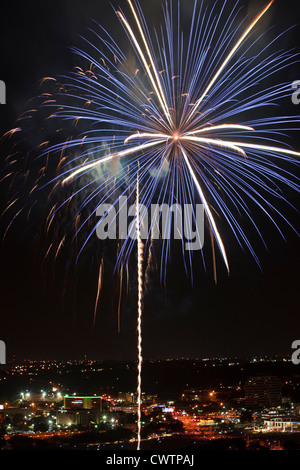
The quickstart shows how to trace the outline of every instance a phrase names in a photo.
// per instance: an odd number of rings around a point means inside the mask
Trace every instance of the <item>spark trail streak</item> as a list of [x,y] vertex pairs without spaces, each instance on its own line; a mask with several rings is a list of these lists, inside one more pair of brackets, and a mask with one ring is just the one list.
[[[122,14],[123,13],[117,12],[128,31],[132,39],[141,58],[143,64],[146,70],[155,91],[158,99],[170,124],[171,124],[171,120],[164,95],[159,80],[157,72],[154,66],[152,58],[143,33],[142,34],[143,41],[146,47],[147,52],[150,58],[151,63],[155,72],[156,82],[155,81],[140,46],[129,24]],[[139,22],[138,23],[139,28],[142,32]],[[128,0],[132,8],[132,3]],[[136,12],[134,17],[137,18]]]
[[140,198],[139,193],[139,177],[137,174],[136,201],[136,228],[137,250],[137,259],[138,281],[138,319],[137,323],[138,339],[138,370],[137,393],[137,408],[138,406],[137,414],[138,418],[137,423],[138,431],[137,436],[138,440],[137,445],[137,450],[140,450],[141,440],[141,412],[142,398],[141,385],[142,363],[143,360],[142,355],[142,318],[143,286],[143,244],[141,239],[140,226],[140,213],[139,202]]
[[98,278],[98,282],[97,293],[94,310],[93,324],[93,328],[94,328],[96,323],[96,319],[99,301],[101,291],[103,274],[103,258],[100,265],[100,266]]
[[62,184],[65,184],[71,181],[74,177],[87,171],[95,168],[105,163],[110,161],[114,158],[127,156],[139,151],[143,151],[151,147],[161,144],[164,141],[161,140],[149,143],[132,148],[116,153],[100,159],[90,164],[87,164],[82,166],[73,172],[68,177],[63,180]]
[[215,236],[223,257],[226,267],[229,273],[229,267],[226,253],[225,248],[220,235],[217,229],[213,216],[206,200],[204,194],[200,185],[193,169],[190,163],[187,155],[183,147],[181,145],[181,150],[186,164],[196,187],[201,200],[204,206],[206,214],[207,214],[209,221],[211,227]]

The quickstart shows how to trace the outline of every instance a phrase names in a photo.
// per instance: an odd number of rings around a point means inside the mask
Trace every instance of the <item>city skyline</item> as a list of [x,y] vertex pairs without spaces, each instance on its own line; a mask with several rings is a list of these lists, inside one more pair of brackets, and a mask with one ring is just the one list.
[[[297,450],[300,444],[300,384],[296,366],[287,358],[266,358],[262,360],[243,362],[231,359],[195,361],[151,361],[145,364],[142,415],[142,450],[161,450],[164,456],[174,450],[185,451],[190,457],[199,458],[202,450]],[[122,455],[122,450],[134,450],[136,445],[136,426],[137,396],[135,386],[136,363],[92,361],[30,361],[0,366],[0,449],[5,450],[31,449],[44,450],[90,450],[115,451],[118,457]]]

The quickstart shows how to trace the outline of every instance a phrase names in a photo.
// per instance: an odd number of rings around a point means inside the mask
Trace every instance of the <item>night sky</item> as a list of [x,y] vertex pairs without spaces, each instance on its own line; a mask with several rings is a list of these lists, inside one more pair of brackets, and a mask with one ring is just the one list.
[[[266,224],[263,232],[269,248],[267,252],[259,241],[254,245],[261,262],[261,272],[248,253],[242,251],[233,241],[230,233],[223,233],[230,260],[231,274],[229,278],[220,258],[218,262],[218,284],[214,285],[212,269],[209,263],[205,274],[200,259],[195,258],[193,286],[185,274],[180,257],[176,250],[169,267],[166,286],[160,285],[157,273],[153,272],[145,298],[143,326],[143,350],[146,358],[213,357],[237,356],[248,357],[259,355],[290,354],[292,342],[300,337],[299,302],[299,237],[290,229],[284,228],[285,242],[270,225]],[[27,230],[22,220],[13,226],[0,246],[0,307],[1,315],[0,338],[6,342],[9,360],[15,354],[16,359],[79,359],[83,357],[105,359],[136,359],[136,313],[134,296],[122,304],[121,333],[117,332],[117,318],[114,286],[116,282],[112,275],[107,276],[95,329],[92,329],[93,307],[98,282],[93,269],[80,266],[73,281],[63,285],[63,269],[60,265],[53,270],[41,266],[41,258],[33,229]],[[15,126],[16,119],[24,110],[28,101],[39,93],[39,81],[45,76],[65,75],[78,62],[70,50],[73,45],[82,46],[81,35],[86,36],[93,19],[114,31],[117,37],[120,26],[108,1],[104,0],[73,1],[69,0],[42,2],[32,0],[28,2],[6,2],[5,7],[1,5],[0,32],[1,53],[0,79],[5,81],[7,88],[7,105],[0,105],[0,135]],[[281,31],[300,22],[300,7],[297,1],[284,2],[276,0],[268,17],[276,27],[274,31]],[[160,0],[140,1],[149,22],[152,15],[160,14]],[[253,17],[266,2],[260,1],[241,1],[242,12]],[[287,34],[281,44],[283,48],[298,48],[299,26]],[[282,74],[281,80],[300,80],[299,63]],[[278,110],[278,114],[300,114],[300,109],[287,100],[284,110]],[[0,148],[1,176],[5,173],[4,162],[8,149],[5,145]],[[2,211],[7,201],[7,187],[2,184],[0,189]],[[299,207],[299,199],[294,192],[287,196],[294,206]],[[299,229],[299,218],[296,212],[290,212],[291,221]],[[292,141],[294,148],[300,149],[300,139]],[[5,222],[0,223],[1,234],[5,232]],[[269,28],[271,23],[262,21],[262,27]],[[126,0],[120,0],[120,4],[126,9]],[[258,215],[258,225],[265,223]],[[40,224],[36,219],[36,231]]]

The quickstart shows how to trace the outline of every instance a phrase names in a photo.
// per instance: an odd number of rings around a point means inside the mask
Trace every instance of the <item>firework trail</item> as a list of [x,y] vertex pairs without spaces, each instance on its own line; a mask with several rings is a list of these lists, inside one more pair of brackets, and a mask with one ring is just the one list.
[[148,255],[147,264],[145,272],[145,288],[148,288],[150,280],[150,271],[152,268],[152,260],[153,242],[153,236],[152,238],[150,234],[150,242],[148,251]]
[[123,266],[121,266],[120,273],[120,281],[119,292],[118,309],[117,315],[118,327],[118,333],[120,333],[121,327],[121,322],[120,324],[121,318],[121,301],[122,297],[123,281]]
[[98,279],[98,283],[96,299],[95,303],[93,321],[93,328],[95,327],[96,321],[97,313],[99,302],[100,295],[101,291],[103,274],[103,258],[100,264]]
[[143,304],[142,306],[143,298],[143,245],[141,237],[141,233],[140,229],[141,225],[140,214],[139,197],[139,177],[137,174],[136,199],[136,228],[137,250],[137,259],[138,281],[138,318],[137,322],[138,342],[138,368],[137,391],[137,417],[138,415],[137,426],[138,430],[137,435],[138,440],[137,443],[137,450],[140,450],[141,438],[141,414],[142,396],[141,385],[142,363],[143,359],[142,354],[142,316]]

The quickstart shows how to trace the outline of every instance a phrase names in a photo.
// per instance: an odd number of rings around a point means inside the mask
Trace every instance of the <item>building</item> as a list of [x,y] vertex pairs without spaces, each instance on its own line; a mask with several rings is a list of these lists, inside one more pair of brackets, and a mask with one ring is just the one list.
[[26,417],[34,414],[32,408],[28,408],[10,407],[5,407],[2,405],[0,405],[0,416],[11,418],[12,418],[17,415],[22,415],[24,418],[28,418]]
[[55,391],[48,392],[42,391],[39,393],[26,392],[21,393],[21,402],[33,402],[41,404],[41,403],[45,402],[49,403],[58,402],[62,401],[63,397],[61,393],[57,390],[55,388]]
[[280,406],[282,402],[282,387],[280,379],[278,377],[269,375],[256,375],[248,378],[245,384],[245,406],[248,408],[252,408],[275,407]]
[[102,411],[102,396],[80,396],[72,395],[74,396],[65,395],[64,398],[64,409],[66,410],[70,410],[72,409],[77,410],[81,409]]
[[118,395],[118,400],[123,402],[127,404],[132,404],[132,405],[136,404],[137,400],[137,398],[136,394],[128,392],[119,392]]
[[285,418],[286,417],[281,417],[279,418],[273,418],[264,421],[264,424],[268,431],[273,431],[290,432],[299,431],[300,429],[300,423],[298,419],[293,418],[289,417]]
[[113,406],[109,407],[109,411],[112,412],[116,412],[133,413],[137,413],[138,409],[138,406],[136,405],[123,405],[119,406],[117,405],[118,406]]
[[[136,405],[137,403],[137,395],[136,393],[128,392],[119,392],[118,395],[118,401],[124,402],[124,403],[132,405]],[[143,392],[142,395],[142,403],[145,404],[155,404],[157,399],[157,395],[149,394],[147,394]]]
[[155,405],[157,402],[157,394],[147,394],[143,392],[142,395],[142,403],[144,404],[151,405]]
[[262,426],[254,426],[254,431],[265,432],[289,432],[291,433],[296,432],[300,432],[300,420],[296,417],[288,417],[280,416],[276,417],[264,419]]
[[84,426],[88,426],[91,422],[95,424],[99,424],[102,420],[102,412],[98,410],[88,409],[79,409],[75,410],[65,409],[61,409],[56,412],[56,424],[60,426],[68,427],[73,425],[77,426],[79,425]]
[[217,396],[216,392],[213,390],[191,389],[186,389],[188,390],[184,390],[181,396],[181,400],[184,402],[193,403],[195,402],[200,403],[215,401]]

